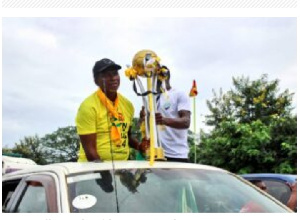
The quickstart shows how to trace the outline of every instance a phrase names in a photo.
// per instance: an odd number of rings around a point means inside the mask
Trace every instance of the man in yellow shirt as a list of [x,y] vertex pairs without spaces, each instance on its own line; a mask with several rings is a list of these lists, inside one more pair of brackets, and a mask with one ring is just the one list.
[[131,102],[119,93],[117,91],[120,84],[120,77],[118,71],[122,67],[109,59],[105,58],[96,62],[93,68],[94,80],[96,84],[99,88],[82,102],[77,113],[76,122],[77,132],[79,135],[81,143],[80,146],[78,162],[93,161],[123,160],[127,160],[129,156],[129,145],[137,150],[145,150],[144,144],[140,144],[131,134],[131,125],[134,114],[134,108]]

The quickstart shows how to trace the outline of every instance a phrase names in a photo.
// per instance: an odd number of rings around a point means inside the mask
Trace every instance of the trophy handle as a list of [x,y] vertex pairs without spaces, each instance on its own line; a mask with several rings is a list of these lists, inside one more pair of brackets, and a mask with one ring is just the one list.
[[[150,135],[149,128],[150,130],[149,123],[149,106],[147,101],[146,96],[142,96],[143,102],[145,109],[146,112],[145,117],[145,136],[148,141],[150,137]],[[139,86],[142,93],[145,93],[145,90],[143,85],[140,79],[137,76],[136,80]]]
[[[156,125],[157,141],[158,147],[162,147],[161,141],[160,138],[159,130],[162,130],[163,126],[162,128],[162,125]],[[152,86],[152,91],[157,91],[157,82],[158,78],[156,74],[154,74],[153,77],[153,82],[154,82]],[[156,100],[157,96],[157,92],[154,96],[154,107],[155,113],[158,112]]]

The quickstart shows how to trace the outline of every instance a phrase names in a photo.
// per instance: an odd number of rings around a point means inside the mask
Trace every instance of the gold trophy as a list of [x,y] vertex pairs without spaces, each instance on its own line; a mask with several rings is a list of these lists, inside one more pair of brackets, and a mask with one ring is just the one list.
[[[150,50],[142,50],[136,53],[132,61],[132,67],[128,66],[127,70],[125,72],[126,76],[133,82],[133,88],[137,95],[142,97],[146,113],[144,124],[141,125],[142,135],[146,140],[150,140],[150,147],[146,154],[146,158],[150,161],[150,165],[154,164],[154,160],[165,160],[164,153],[159,136],[158,127],[155,120],[155,113],[157,112],[157,108],[155,100],[157,95],[161,93],[160,88],[157,88],[157,81],[159,80],[163,82],[166,78],[165,71],[160,64],[160,60],[156,53]],[[147,90],[145,88],[140,77],[146,78]],[[140,89],[140,94],[137,90],[136,83],[137,83]]]

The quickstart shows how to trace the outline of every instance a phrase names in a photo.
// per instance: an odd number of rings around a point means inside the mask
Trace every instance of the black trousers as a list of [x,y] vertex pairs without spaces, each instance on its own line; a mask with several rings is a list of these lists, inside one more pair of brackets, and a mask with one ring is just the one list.
[[175,162],[182,162],[189,163],[189,159],[187,158],[176,158],[164,157],[168,160],[166,161]]

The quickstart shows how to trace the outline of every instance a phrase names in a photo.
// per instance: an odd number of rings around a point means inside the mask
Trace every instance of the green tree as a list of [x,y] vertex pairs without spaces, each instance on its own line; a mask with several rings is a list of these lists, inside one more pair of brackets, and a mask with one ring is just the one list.
[[50,134],[45,135],[41,140],[43,147],[43,148],[46,153],[45,157],[47,158],[48,163],[54,163],[72,161],[77,161],[77,154],[79,150],[79,147],[80,143],[79,138],[76,132],[76,127],[72,126],[68,126],[66,127],[60,128],[52,133]]
[[296,173],[296,156],[297,118],[291,114],[292,106],[292,96],[294,95],[287,90],[279,93],[279,80],[269,81],[267,75],[263,75],[260,79],[252,81],[245,77],[233,78],[233,89],[223,95],[222,89],[218,96],[214,91],[214,96],[212,100],[207,102],[211,114],[206,116],[206,124],[213,126],[213,130],[207,134],[202,131],[201,138],[201,143],[199,148],[198,161],[202,163],[209,164],[224,168],[237,173],[262,172],[271,172],[292,173]]
[[297,116],[292,116],[290,117],[275,118],[272,122],[270,129],[272,140],[269,147],[274,150],[274,156],[276,163],[280,165],[274,167],[274,172],[281,173],[296,173],[297,171]]
[[211,115],[204,116],[206,117],[206,124],[209,126],[213,126],[217,128],[218,128],[222,121],[230,121],[235,120],[235,110],[233,104],[232,96],[231,92],[226,93],[224,94],[222,89],[219,90],[219,95],[217,94],[215,90],[213,90],[213,99],[210,101],[207,100],[207,105],[211,113]]
[[269,171],[269,163],[274,161],[273,157],[270,157],[270,153],[267,147],[270,142],[269,128],[260,121],[259,120],[251,123],[247,123],[243,124],[235,122],[221,122],[220,129],[215,129],[208,135],[203,136],[200,151],[200,161],[205,164],[209,164],[229,170],[236,173],[242,173],[257,172],[257,169],[260,169],[260,172],[265,172]]
[[79,138],[76,132],[76,127],[72,126],[68,126],[66,127],[60,128],[52,133],[48,134],[41,138],[40,139],[37,135],[33,136],[24,137],[19,143],[16,143],[14,148],[6,148],[2,149],[2,154],[17,154],[22,156],[22,157],[31,159],[40,165],[54,163],[72,161],[77,161],[77,155],[79,148]]
[[[193,133],[191,130],[188,130],[188,145],[190,149],[189,154],[189,158],[190,162],[194,163],[195,159],[195,147],[196,149],[196,153],[198,156],[199,149],[197,145],[196,146],[195,141],[197,144],[197,137],[195,137],[194,131]],[[196,139],[196,142],[195,140]]]
[[233,78],[233,83],[235,90],[230,92],[235,110],[235,117],[239,122],[244,123],[249,123],[256,120],[261,120],[263,123],[268,125],[272,123],[274,117],[283,117],[290,116],[292,108],[291,106],[292,102],[293,93],[289,93],[288,89],[283,92],[279,93],[279,80],[268,81],[268,77],[265,73],[259,80],[250,81],[249,78],[239,77],[241,78]]
[[13,154],[12,152],[12,148],[10,148],[6,146],[2,147],[2,155],[5,155],[8,154],[6,155]]
[[45,152],[42,147],[40,138],[36,135],[34,136],[30,136],[26,137],[25,136],[23,140],[20,140],[20,143],[16,143],[14,148],[12,148],[12,153],[19,154],[23,156],[21,157],[28,158],[34,161],[38,164],[43,165],[43,164],[47,164],[47,161],[45,157]]
[[207,105],[211,113],[212,114],[206,116],[206,124],[211,126],[218,127],[222,121],[235,121],[243,123],[249,123],[256,120],[260,120],[265,124],[270,124],[275,117],[285,117],[291,115],[293,93],[289,93],[289,90],[279,93],[279,80],[268,81],[268,74],[263,74],[259,80],[250,81],[249,77],[241,77],[233,78],[233,83],[234,89],[232,89],[224,95],[222,89],[220,89],[219,96],[213,89],[213,98],[211,101],[207,100]]

